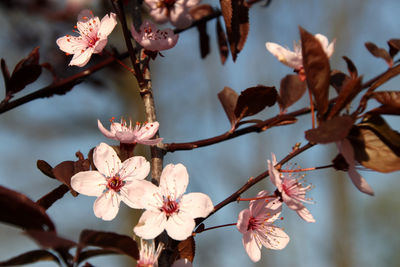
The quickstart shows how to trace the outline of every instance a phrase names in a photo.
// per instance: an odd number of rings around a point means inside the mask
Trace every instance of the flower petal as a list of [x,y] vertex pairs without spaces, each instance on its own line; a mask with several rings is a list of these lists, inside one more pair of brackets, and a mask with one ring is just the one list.
[[[260,238],[258,239],[262,244],[264,246],[267,248],[275,250],[280,250],[286,247],[286,246],[290,240],[289,236],[280,228],[275,226],[270,226],[266,228],[267,234],[262,233],[264,234],[262,236],[266,238]],[[262,235],[258,235],[259,238]]]
[[160,187],[162,191],[164,196],[174,196],[174,199],[176,199],[182,195],[186,190],[189,180],[189,176],[186,167],[182,164],[169,164],[165,166],[161,174],[160,181]]
[[156,145],[161,142],[162,142],[163,138],[155,138],[157,139],[143,140],[136,142],[138,143],[146,145]]
[[292,68],[297,70],[301,68],[303,63],[302,62],[302,58],[301,54],[298,54],[285,48],[278,44],[270,42],[267,42],[266,45],[267,50],[276,57],[279,61],[288,66]]
[[189,8],[183,7],[185,6],[177,5],[175,3],[175,7],[171,10],[170,11],[170,19],[171,23],[179,29],[185,28],[191,25],[191,24],[193,20],[189,12]]
[[75,65],[79,67],[82,67],[86,65],[89,61],[93,53],[94,49],[90,47],[89,47],[85,49],[82,49],[82,51],[78,52],[75,51],[75,53],[69,64],[70,66]]
[[372,196],[374,195],[374,191],[373,190],[364,178],[358,173],[354,167],[353,168],[349,168],[348,173],[349,177],[350,175],[351,180],[356,187],[362,192]]
[[102,194],[106,187],[106,182],[107,184],[105,177],[97,171],[84,171],[76,174],[72,176],[71,181],[71,187],[76,191],[81,194],[87,195],[90,196],[99,196]]
[[138,142],[142,140],[147,140],[153,137],[157,132],[159,128],[159,123],[157,122],[153,122],[151,123],[147,123],[143,125],[137,133],[137,136]]
[[307,222],[314,223],[315,221],[314,217],[312,215],[309,210],[305,207],[303,207],[303,208],[296,211],[299,216],[304,220]]
[[125,143],[130,144],[135,143],[137,142],[137,138],[135,133],[132,131],[117,131],[116,130],[115,135],[118,141],[122,142],[120,143]]
[[99,39],[96,43],[94,47],[94,49],[93,53],[97,54],[102,52],[102,51],[106,45],[108,41],[107,38],[103,38],[105,39]]
[[273,161],[267,160],[268,170],[271,181],[278,189],[279,190],[281,189],[281,185],[282,181],[279,171],[274,167],[277,163],[275,155],[272,153],[271,152],[272,160]]
[[82,39],[78,37],[68,35],[63,37],[58,38],[56,42],[60,49],[61,50],[69,54],[73,54],[77,51],[80,51],[86,49],[87,45]]
[[258,244],[255,239],[252,232],[250,231],[244,234],[243,233],[242,242],[246,252],[250,258],[253,262],[258,262],[261,258],[261,245]]
[[112,147],[108,145],[105,143],[101,143],[95,148],[93,156],[94,163],[99,172],[107,177],[112,177],[119,171],[121,166],[121,162],[118,156]]
[[98,31],[98,36],[102,38],[107,37],[113,30],[117,23],[116,16],[116,14],[115,13],[112,13],[105,15],[102,19],[100,23],[100,27]]
[[238,218],[237,225],[236,225],[238,230],[243,234],[247,232],[248,230],[248,226],[251,215],[250,210],[248,209],[244,209],[239,213]]
[[133,229],[136,235],[140,236],[144,239],[153,239],[163,232],[166,226],[167,222],[167,220],[165,214],[161,212],[155,212],[148,210],[146,210],[142,215],[137,225]]
[[142,180],[134,180],[127,183],[121,190],[121,197],[122,201],[132,208],[139,209],[147,208],[149,203],[144,201],[146,200],[145,195],[149,195],[153,196],[153,193],[158,191],[158,187],[157,187],[150,182],[145,180],[141,181]]
[[150,171],[150,164],[144,157],[140,156],[136,156],[129,158],[122,163],[122,167],[120,171],[119,172],[120,176],[126,181],[131,180],[141,180],[145,179],[148,175]]
[[299,201],[289,196],[284,192],[282,192],[282,199],[287,206],[291,209],[296,211],[304,208],[304,205]]
[[191,215],[185,212],[179,212],[174,214],[169,217],[167,221],[166,230],[168,234],[172,239],[179,240],[184,240],[191,236],[193,231],[195,227],[195,222]]
[[155,9],[151,9],[149,13],[151,17],[152,17],[154,21],[160,24],[162,24],[168,22],[168,18],[167,13],[168,15],[168,10],[165,8],[157,8]]
[[116,193],[109,191],[99,196],[94,203],[93,209],[96,216],[97,217],[107,221],[111,220],[115,218],[118,212],[120,203],[120,199]]
[[180,210],[185,211],[183,212],[190,214],[191,218],[205,217],[207,216],[213,211],[214,207],[212,202],[209,196],[205,194],[201,193],[188,193],[190,194],[185,194],[181,199],[180,206]]
[[116,136],[115,138],[115,133],[113,133],[108,130],[104,127],[100,121],[99,119],[98,121],[98,127],[100,131],[105,137],[115,140],[117,140]]

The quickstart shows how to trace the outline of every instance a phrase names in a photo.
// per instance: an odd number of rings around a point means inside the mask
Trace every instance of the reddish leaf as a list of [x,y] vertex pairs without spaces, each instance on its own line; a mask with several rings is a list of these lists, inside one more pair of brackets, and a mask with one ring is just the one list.
[[51,178],[55,179],[55,177],[53,173],[53,167],[45,161],[43,160],[38,160],[37,163],[37,167],[42,173]]
[[0,221],[18,226],[26,229],[45,230],[54,231],[55,227],[53,223],[46,213],[44,209],[36,203],[31,200],[24,195],[1,186],[0,187],[0,207],[2,207],[2,210],[0,214]]
[[287,75],[281,80],[280,87],[280,94],[279,103],[281,107],[282,110],[284,110],[299,100],[303,95],[306,90],[306,83],[303,81],[301,81],[298,75]]
[[356,95],[360,92],[361,88],[361,84],[362,76],[361,76],[356,79],[352,79],[347,82],[343,86],[336,100],[336,102],[332,109],[331,108],[330,112],[328,116],[328,119],[330,119],[337,115],[347,104],[351,103],[351,102]]
[[209,36],[207,32],[207,26],[206,22],[202,22],[197,25],[197,28],[199,35],[200,46],[201,58],[205,58],[210,52],[210,40]]
[[90,230],[82,230],[79,243],[81,247],[92,246],[96,246],[105,249],[114,251],[118,253],[127,255],[135,259],[139,259],[139,252],[137,244],[131,237],[110,232],[106,232]]
[[344,56],[343,57],[343,58],[346,62],[349,73],[351,77],[352,78],[354,79],[358,77],[358,72],[356,66],[354,64],[348,57]]
[[373,92],[371,95],[371,97],[375,99],[382,104],[388,107],[400,108],[400,92],[398,91],[383,91],[379,92]]
[[399,50],[400,52],[400,39],[392,39],[387,42],[389,46],[389,53],[392,58],[398,53]]
[[246,41],[249,29],[249,19],[248,14],[249,10],[245,1],[243,0],[220,0],[221,9],[224,19],[232,56],[235,62],[237,55],[243,48]]
[[229,87],[224,87],[224,89],[218,93],[218,97],[230,122],[232,127],[233,126],[234,126],[236,122],[235,109],[239,96],[238,95],[234,90]]
[[386,50],[382,48],[378,47],[373,43],[371,42],[366,42],[365,45],[369,52],[375,57],[384,59],[389,66],[393,66],[393,62],[392,58]]
[[68,249],[77,245],[76,243],[67,239],[58,236],[56,232],[47,232],[35,230],[29,230],[24,233],[26,234],[39,244],[42,248],[58,250],[59,249]]
[[313,95],[316,103],[316,107],[318,111],[318,117],[321,119],[326,112],[328,108],[328,93],[330,78],[330,67],[328,58],[321,45],[320,41],[311,34],[299,26],[300,31],[302,48],[303,64],[306,75],[307,84]]
[[382,106],[379,107],[368,111],[368,114],[379,114],[396,115],[400,115],[400,109],[395,107],[382,105]]
[[33,250],[14,257],[5,261],[0,262],[0,266],[21,266],[21,265],[33,263],[41,261],[53,261],[59,264],[60,264],[59,260],[58,260],[57,256],[56,256],[50,252],[45,250]]
[[331,120],[321,122],[318,128],[312,129],[305,132],[305,138],[309,141],[315,143],[325,144],[342,140],[347,136],[349,132],[353,125],[354,121],[350,116],[342,116],[340,117],[336,117]]
[[342,88],[351,78],[347,75],[342,72],[338,71],[339,70],[335,70],[331,72],[330,83],[335,89],[338,94],[339,94]]
[[226,35],[221,25],[219,18],[217,18],[216,27],[217,36],[219,52],[220,54],[221,63],[224,65],[229,55],[228,43]]
[[277,97],[277,92],[275,87],[269,87],[260,85],[258,86],[245,89],[247,90],[242,91],[238,99],[234,112],[237,118],[242,118],[248,116],[254,115],[259,112],[263,110],[266,106],[272,106],[276,103]]
[[179,242],[178,247],[178,257],[175,259],[185,259],[185,258],[192,262],[194,262],[193,261],[195,254],[195,242],[193,236],[190,236],[190,237],[183,241]]
[[2,57],[1,62],[1,68],[2,72],[5,85],[6,91],[6,92],[9,91],[9,86],[10,74],[8,68],[4,59]]
[[38,204],[46,210],[59,199],[61,198],[70,190],[67,185],[63,184],[58,187],[41,198],[36,202]]
[[39,47],[35,47],[28,56],[28,57],[23,59],[16,65],[9,81],[9,87],[7,90],[9,94],[14,94],[20,91],[25,88],[28,84],[32,83],[38,79],[41,73],[42,68],[39,64]]

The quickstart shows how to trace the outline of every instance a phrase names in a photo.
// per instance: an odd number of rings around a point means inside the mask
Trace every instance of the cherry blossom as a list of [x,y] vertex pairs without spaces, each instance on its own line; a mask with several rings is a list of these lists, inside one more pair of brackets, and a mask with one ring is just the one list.
[[157,249],[155,249],[155,244],[153,240],[150,244],[150,242],[146,242],[141,239],[140,257],[138,261],[137,262],[136,267],[158,267],[158,259],[164,247],[164,244],[160,242],[158,245]]
[[75,174],[71,179],[71,185],[73,189],[81,194],[97,197],[93,207],[96,216],[104,220],[113,220],[118,212],[121,200],[130,207],[139,209],[142,208],[140,198],[144,193],[143,189],[147,183],[152,184],[144,180],[147,176],[150,170],[150,163],[143,157],[139,156],[131,157],[122,163],[113,148],[103,142],[95,148],[93,155],[93,161],[98,171],[85,171]]
[[[280,250],[286,247],[290,239],[288,235],[280,228],[272,224],[274,221],[279,218],[283,204],[276,198],[274,199],[269,198],[264,199],[254,200],[250,201],[249,208],[241,211],[238,217],[237,228],[243,235],[242,242],[245,250],[252,261],[257,263],[261,258],[261,247],[264,246],[269,249]],[[257,198],[268,196],[268,192],[264,190],[257,194]]]
[[118,141],[122,143],[133,144],[140,143],[138,144],[152,145],[156,145],[164,139],[162,138],[151,139],[157,132],[159,128],[159,122],[145,123],[142,125],[137,122],[135,126],[132,126],[131,120],[128,126],[127,120],[121,119],[121,123],[114,122],[114,116],[110,121],[111,123],[110,130],[105,129],[101,122],[98,119],[98,127],[102,134],[108,138]]
[[165,23],[169,21],[178,28],[184,28],[190,26],[193,20],[189,12],[191,8],[199,4],[201,0],[144,0],[144,2],[150,9],[150,14],[153,19],[158,23]]
[[114,28],[117,23],[116,14],[112,13],[105,15],[100,22],[99,17],[94,17],[92,12],[89,10],[83,10],[78,16],[78,21],[75,27],[80,36],[75,36],[67,35],[56,40],[56,42],[60,49],[68,55],[73,54],[73,58],[68,65],[75,65],[79,67],[82,67],[86,65],[90,59],[92,54],[100,53],[103,50],[107,43],[107,38]]
[[182,258],[174,262],[172,266],[170,267],[192,267],[192,262],[185,258]]
[[141,26],[138,33],[132,24],[131,31],[132,35],[135,40],[146,50],[152,51],[156,52],[169,49],[175,46],[178,40],[179,35],[174,33],[172,29],[159,30],[154,24],[146,20]]
[[146,185],[146,192],[142,198],[142,204],[146,210],[142,215],[134,229],[135,234],[145,239],[153,239],[165,230],[170,237],[176,240],[184,240],[191,235],[195,225],[194,219],[200,217],[206,217],[213,209],[213,205],[211,200],[206,194],[200,193],[195,193],[183,194],[186,190],[189,181],[189,177],[185,166],[181,164],[169,164],[163,170],[161,174],[159,187],[150,183]]
[[369,185],[365,179],[357,172],[355,166],[356,164],[354,156],[354,151],[352,146],[349,140],[348,139],[344,139],[339,142],[336,142],[339,151],[342,155],[348,164],[348,174],[351,179],[353,183],[357,188],[357,189],[366,194],[372,195],[373,197],[374,193],[373,190]]
[[[267,50],[275,56],[279,61],[288,66],[298,71],[303,70],[303,65],[302,52],[301,43],[294,42],[294,51],[285,48],[278,44],[270,42],[267,42],[266,45]],[[321,45],[325,52],[328,58],[330,58],[334,52],[334,48],[335,40],[329,44],[327,37],[321,34],[316,34],[315,37],[320,41]]]
[[272,161],[268,160],[268,170],[270,178],[272,182],[277,188],[278,194],[282,201],[291,209],[297,212],[298,215],[304,220],[308,222],[316,222],[312,215],[309,211],[302,203],[311,203],[309,199],[306,198],[306,192],[311,189],[311,185],[304,186],[299,179],[292,179],[293,173],[289,173],[281,174],[274,166],[278,163],[275,156],[272,152]]

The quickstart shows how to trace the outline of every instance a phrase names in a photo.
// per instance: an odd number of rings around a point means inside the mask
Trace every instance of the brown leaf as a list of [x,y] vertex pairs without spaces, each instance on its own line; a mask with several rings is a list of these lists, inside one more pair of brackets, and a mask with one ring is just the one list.
[[389,53],[392,58],[398,53],[399,50],[400,52],[400,39],[392,39],[387,42],[389,46]]
[[382,104],[388,107],[400,108],[400,92],[398,91],[383,91],[379,92],[373,92],[371,95],[371,97],[375,99]]
[[248,14],[249,10],[244,0],[220,0],[221,9],[224,19],[228,36],[229,43],[233,61],[235,61],[238,53],[242,50],[246,41],[249,29],[249,18]]
[[179,242],[178,247],[178,256],[176,260],[181,259],[188,259],[192,263],[195,255],[195,242],[193,236],[190,236],[190,237],[183,241]]
[[2,57],[1,62],[1,68],[2,72],[5,85],[6,91],[7,93],[9,90],[9,86],[10,74],[8,68],[4,59]]
[[368,42],[364,44],[366,45],[365,46],[372,55],[378,58],[381,58],[385,60],[387,64],[391,67],[393,65],[393,61],[392,58],[386,50],[382,48],[378,47],[373,43],[372,42]]
[[61,198],[70,190],[67,185],[63,184],[58,187],[41,198],[35,202],[38,204],[46,210],[59,199]]
[[327,118],[330,119],[339,114],[342,109],[353,100],[356,95],[361,91],[361,86],[362,76],[361,76],[356,79],[351,79],[349,80],[345,83],[340,91],[339,95],[336,100],[336,102],[332,109],[331,109]]
[[328,99],[330,76],[330,69],[329,60],[326,54],[321,45],[320,41],[311,34],[299,26],[300,31],[301,39],[303,62],[304,69],[306,74],[306,79],[308,87],[311,91],[314,97],[316,103],[316,107],[318,111],[318,118],[321,119],[326,112],[328,108]]
[[131,237],[124,235],[117,234],[112,232],[107,232],[91,230],[82,230],[79,243],[81,248],[88,246],[96,246],[105,249],[114,251],[118,253],[127,255],[137,260],[139,259],[139,252],[137,244]]
[[218,93],[218,97],[230,122],[232,127],[233,126],[234,126],[236,122],[235,109],[239,96],[238,95],[234,90],[229,87],[224,87],[224,89]]
[[207,32],[207,24],[206,22],[202,22],[197,25],[197,29],[199,34],[200,50],[201,56],[202,59],[206,57],[210,52],[210,40],[209,36]]
[[229,55],[228,43],[226,35],[221,25],[219,18],[217,18],[216,27],[217,36],[219,52],[220,54],[221,63],[224,65]]
[[287,75],[281,80],[280,87],[280,94],[279,103],[281,107],[282,110],[284,110],[290,106],[298,101],[303,95],[306,90],[306,83],[303,81],[301,81],[298,75]]
[[356,67],[352,61],[348,57],[344,56],[342,57],[346,62],[349,73],[351,77],[351,78],[356,79],[358,76],[358,72]]
[[260,85],[258,86],[245,89],[247,90],[242,91],[238,99],[234,112],[237,118],[241,118],[254,115],[261,111],[268,106],[272,106],[276,103],[277,97],[277,92],[275,87],[269,87]]
[[2,210],[0,214],[0,221],[24,228],[25,229],[30,229],[50,231],[55,231],[55,227],[53,223],[46,213],[46,211],[40,206],[22,194],[6,188],[1,186],[0,187],[0,207],[2,207]]
[[350,116],[339,116],[341,117],[336,117],[331,120],[321,122],[318,128],[312,129],[305,132],[305,138],[309,141],[315,143],[325,144],[342,140],[347,136],[349,132],[353,125],[354,121]]
[[381,105],[380,107],[372,109],[373,110],[368,111],[368,114],[379,114],[396,115],[400,115],[400,109],[390,106]]
[[53,261],[59,264],[61,264],[60,263],[57,256],[56,256],[50,252],[45,250],[33,250],[14,257],[5,261],[0,262],[0,266],[19,266],[23,265],[37,262],[42,261]]
[[338,94],[339,94],[342,88],[351,78],[347,75],[342,72],[337,70],[334,70],[331,72],[330,83],[335,89]]
[[50,231],[52,232],[47,232],[35,230],[29,230],[24,233],[26,234],[40,245],[42,248],[58,250],[59,249],[68,249],[77,245],[76,243],[72,241],[58,236],[56,232]]
[[53,173],[53,167],[45,161],[43,160],[37,160],[37,167],[42,173],[51,178],[55,179],[55,177]]

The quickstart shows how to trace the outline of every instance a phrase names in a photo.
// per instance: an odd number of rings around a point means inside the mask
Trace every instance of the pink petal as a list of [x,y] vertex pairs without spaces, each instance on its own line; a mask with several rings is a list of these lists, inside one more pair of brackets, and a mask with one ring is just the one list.
[[258,262],[261,258],[261,245],[257,243],[251,231],[249,231],[244,234],[243,233],[242,242],[246,252],[250,258],[253,262]]
[[189,9],[184,7],[180,5],[175,4],[174,8],[170,11],[170,17],[171,23],[175,26],[180,29],[190,26],[193,20],[189,12]]
[[184,240],[191,236],[193,231],[195,227],[195,222],[191,215],[184,212],[179,212],[170,216],[167,221],[166,229],[167,233],[172,239],[177,240]]
[[115,140],[117,140],[115,136],[115,133],[113,133],[106,129],[98,119],[98,127],[100,131],[105,137]]
[[158,187],[148,181],[144,180],[142,181],[138,180],[134,180],[127,183],[121,190],[121,197],[122,201],[132,208],[139,209],[145,209],[143,208],[149,209],[149,205],[152,211],[158,211],[158,207],[154,207],[154,202],[150,206],[148,200],[148,196],[154,199],[153,195],[158,191]]
[[158,7],[159,0],[144,0],[144,2],[149,8],[153,9],[157,9]]
[[163,232],[166,226],[167,222],[167,220],[165,214],[161,212],[155,212],[147,210],[142,214],[142,215],[137,225],[133,229],[136,235],[139,236],[144,239],[153,239]]
[[191,263],[188,259],[184,258],[182,258],[178,260],[173,263],[172,267],[192,267],[192,261]]
[[95,148],[93,156],[94,163],[99,172],[107,177],[111,177],[116,174],[119,170],[121,166],[121,162],[118,156],[112,147],[104,143],[101,143]]
[[153,137],[157,132],[159,128],[159,123],[157,122],[153,122],[151,123],[147,123],[141,127],[139,131],[137,133],[137,137],[138,141],[145,140],[147,140]]
[[137,138],[135,133],[131,131],[117,131],[115,134],[116,137],[118,141],[122,142],[120,143],[125,143],[130,144],[135,143],[137,142]]
[[348,173],[349,177],[350,175],[351,180],[356,187],[362,192],[372,196],[374,195],[374,191],[373,190],[364,178],[358,173],[354,167],[353,168],[349,168]]
[[86,42],[79,38],[74,36],[66,36],[58,38],[56,42],[60,49],[61,50],[69,54],[73,54],[77,51],[85,50],[87,46]]
[[267,160],[268,170],[271,181],[278,189],[279,191],[281,188],[282,179],[281,179],[279,171],[274,167],[277,163],[275,155],[272,153],[271,152],[272,157],[272,161]]
[[180,2],[185,2],[184,5],[189,8],[199,4],[202,1],[200,0],[178,0],[177,3]]
[[106,180],[104,176],[97,171],[84,171],[76,174],[72,176],[71,181],[71,187],[76,191],[81,194],[87,195],[90,196],[100,196],[106,188]]
[[287,206],[291,209],[296,211],[304,208],[304,205],[299,201],[289,196],[284,192],[282,192],[282,199]]
[[314,217],[312,215],[307,208],[303,207],[303,208],[296,211],[299,216],[304,220],[307,222],[314,223],[315,221]]
[[136,142],[138,143],[146,145],[156,145],[161,142],[162,142],[163,138],[155,138],[157,139],[144,140]]
[[98,31],[98,36],[103,38],[106,37],[112,32],[116,25],[117,24],[116,15],[115,13],[110,13],[108,16],[108,14],[103,17],[100,23],[100,27]]
[[247,231],[248,233],[248,226],[251,215],[250,211],[249,209],[245,209],[241,211],[238,216],[237,227],[238,230],[243,234],[245,234]]
[[141,180],[145,179],[148,175],[150,171],[150,164],[144,157],[140,156],[135,156],[126,160],[122,163],[122,167],[119,173],[122,178],[127,181],[130,180]]
[[280,250],[286,247],[286,246],[290,240],[289,236],[280,228],[275,226],[269,226],[271,227],[267,227],[267,232],[266,236],[265,233],[263,236],[267,237],[265,238],[260,238],[258,239],[262,244],[264,246],[267,248],[276,250]]
[[151,9],[149,13],[151,17],[152,17],[154,21],[160,24],[162,24],[168,22],[168,15],[167,17],[168,12],[166,8],[157,8],[155,9]]
[[160,181],[160,188],[165,196],[173,196],[175,199],[183,195],[186,190],[189,180],[188,172],[185,166],[181,164],[169,164],[165,166],[161,174]]
[[90,9],[85,9],[81,11],[80,12],[77,17],[77,20],[83,22],[85,22],[89,20],[90,19],[94,18],[93,13]]
[[120,203],[120,200],[116,193],[109,191],[99,196],[94,203],[93,209],[96,216],[97,217],[107,221],[111,220],[115,218],[118,212]]
[[188,193],[190,194],[183,195],[183,196],[180,203],[180,210],[183,211],[188,214],[193,218],[204,217],[208,216],[213,210],[214,208],[213,204],[210,198],[206,194],[200,193]]
[[267,42],[266,45],[267,50],[275,56],[279,61],[288,66],[294,69],[300,69],[302,66],[302,56],[283,47],[278,44],[270,42]]
[[104,48],[106,45],[108,40],[107,39],[106,37],[105,39],[101,39],[97,41],[94,47],[94,52],[92,53],[98,54],[96,53],[101,53]]
[[70,66],[75,65],[79,67],[82,67],[86,65],[89,61],[93,53],[94,49],[90,47],[87,48],[82,51],[84,52],[76,52],[73,57],[69,64]]
[[[265,199],[262,199],[258,200],[252,200],[249,205],[251,214],[259,214],[265,207],[269,200]],[[256,195],[256,199],[257,198],[268,196],[268,191],[264,190],[262,190]]]

